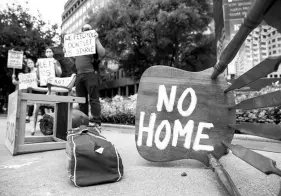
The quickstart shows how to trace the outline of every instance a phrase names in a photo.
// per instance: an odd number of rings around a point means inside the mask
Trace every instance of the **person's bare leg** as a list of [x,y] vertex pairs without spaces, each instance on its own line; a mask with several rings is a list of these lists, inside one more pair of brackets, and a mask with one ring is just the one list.
[[34,116],[33,129],[31,131],[31,135],[34,135],[36,130],[37,121],[39,112],[40,105],[36,103],[35,105],[34,103]]

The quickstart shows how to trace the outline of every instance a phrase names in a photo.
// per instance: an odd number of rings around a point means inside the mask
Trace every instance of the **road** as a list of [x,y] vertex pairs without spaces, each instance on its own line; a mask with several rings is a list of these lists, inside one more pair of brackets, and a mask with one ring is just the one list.
[[[123,162],[125,175],[120,182],[95,186],[79,188],[73,186],[68,177],[66,166],[67,161],[65,151],[61,150],[38,153],[25,154],[12,157],[9,153],[4,145],[4,139],[6,127],[6,119],[0,116],[0,196],[20,196],[24,195],[37,196],[91,196],[95,195],[102,196],[158,196],[163,195],[172,196],[176,195],[193,196],[227,196],[228,194],[218,180],[215,174],[201,163],[194,160],[184,160],[166,163],[154,163],[144,160],[138,153],[134,143],[135,138],[133,132],[116,130],[112,129],[103,131],[103,135],[108,139],[115,144],[122,158]],[[228,155],[221,158],[220,161],[229,173],[240,192],[244,196],[272,196],[277,195],[280,187],[280,177],[273,175],[267,176],[250,166],[230,153]],[[277,161],[277,165],[281,166],[281,155],[276,153],[264,152],[259,152]],[[184,177],[180,175],[184,172],[188,175]]]

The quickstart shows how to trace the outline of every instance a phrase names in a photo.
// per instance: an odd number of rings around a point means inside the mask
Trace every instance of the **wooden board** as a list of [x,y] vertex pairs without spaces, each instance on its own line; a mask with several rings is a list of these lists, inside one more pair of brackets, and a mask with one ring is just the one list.
[[[221,141],[225,141],[226,143],[230,143],[234,135],[234,130],[227,126],[227,125],[235,122],[235,110],[228,110],[228,107],[234,103],[234,94],[231,92],[224,95],[224,90],[229,86],[222,75],[215,80],[211,80],[212,68],[201,72],[189,72],[170,67],[162,66],[154,66],[147,69],[142,76],[139,85],[136,115],[136,127],[135,138],[137,150],[143,158],[152,161],[160,162],[184,159],[195,159],[200,161],[209,166],[209,163],[207,155],[211,153],[218,159],[226,152],[226,148],[222,145]],[[165,99],[167,104],[163,104]]]
[[10,152],[12,155],[16,154],[17,148],[17,138],[19,135],[18,130],[19,124],[17,121],[17,120],[19,116],[19,111],[18,111],[20,106],[19,105],[19,91],[16,91],[9,95],[8,106],[7,125],[6,129],[5,144],[7,148]]

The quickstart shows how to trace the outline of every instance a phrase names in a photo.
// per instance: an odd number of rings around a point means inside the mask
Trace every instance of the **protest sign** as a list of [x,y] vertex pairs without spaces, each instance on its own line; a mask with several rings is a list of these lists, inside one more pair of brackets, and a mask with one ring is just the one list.
[[92,31],[87,31],[79,33],[74,34],[66,34],[64,37],[64,43],[65,53],[65,57],[82,56],[82,55],[95,54],[96,52],[96,44],[95,40],[98,34],[97,34],[95,30],[90,30]]
[[56,77],[52,78],[49,78],[48,83],[49,83],[56,86],[60,86],[67,87],[70,83],[73,78],[74,77],[69,77],[61,78]]
[[18,97],[19,91],[15,91],[9,95],[8,106],[7,124],[6,129],[5,144],[9,151],[13,154],[17,149],[15,148],[16,138],[19,134],[18,133],[17,118],[19,117],[18,110],[19,105],[18,102]]
[[23,57],[23,52],[21,51],[17,51],[9,50],[8,53],[8,58],[7,67],[9,68],[22,69]]
[[38,67],[39,71],[40,85],[42,86],[46,86],[49,79],[55,77],[55,70],[54,59],[50,58],[41,58],[43,59],[38,59]]
[[147,69],[142,76],[139,85],[136,116],[136,144],[138,151],[142,157],[148,160],[160,162],[177,160],[182,159],[196,159],[208,165],[209,163],[207,155],[211,153],[219,158],[225,153],[226,149],[221,142],[230,143],[234,135],[234,130],[227,126],[235,122],[235,110],[229,110],[227,106],[235,104],[233,92],[224,95],[223,91],[228,85],[222,75],[215,81],[210,78],[212,68],[201,72],[189,72],[174,68],[163,66],[154,66]]
[[27,89],[29,87],[37,87],[37,75],[38,74],[34,73],[21,74],[23,73],[19,74],[18,79],[19,77],[19,89]]

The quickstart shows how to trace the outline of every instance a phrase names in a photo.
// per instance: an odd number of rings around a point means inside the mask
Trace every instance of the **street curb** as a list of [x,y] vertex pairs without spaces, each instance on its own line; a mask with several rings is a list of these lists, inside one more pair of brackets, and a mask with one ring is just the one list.
[[[251,141],[264,142],[277,143],[281,144],[281,141],[270,139],[260,137],[256,136],[249,135],[245,134],[234,134],[233,140],[247,140]],[[103,123],[102,126],[104,128],[120,129],[128,131],[135,131],[135,126],[131,125],[112,124],[111,124]]]

